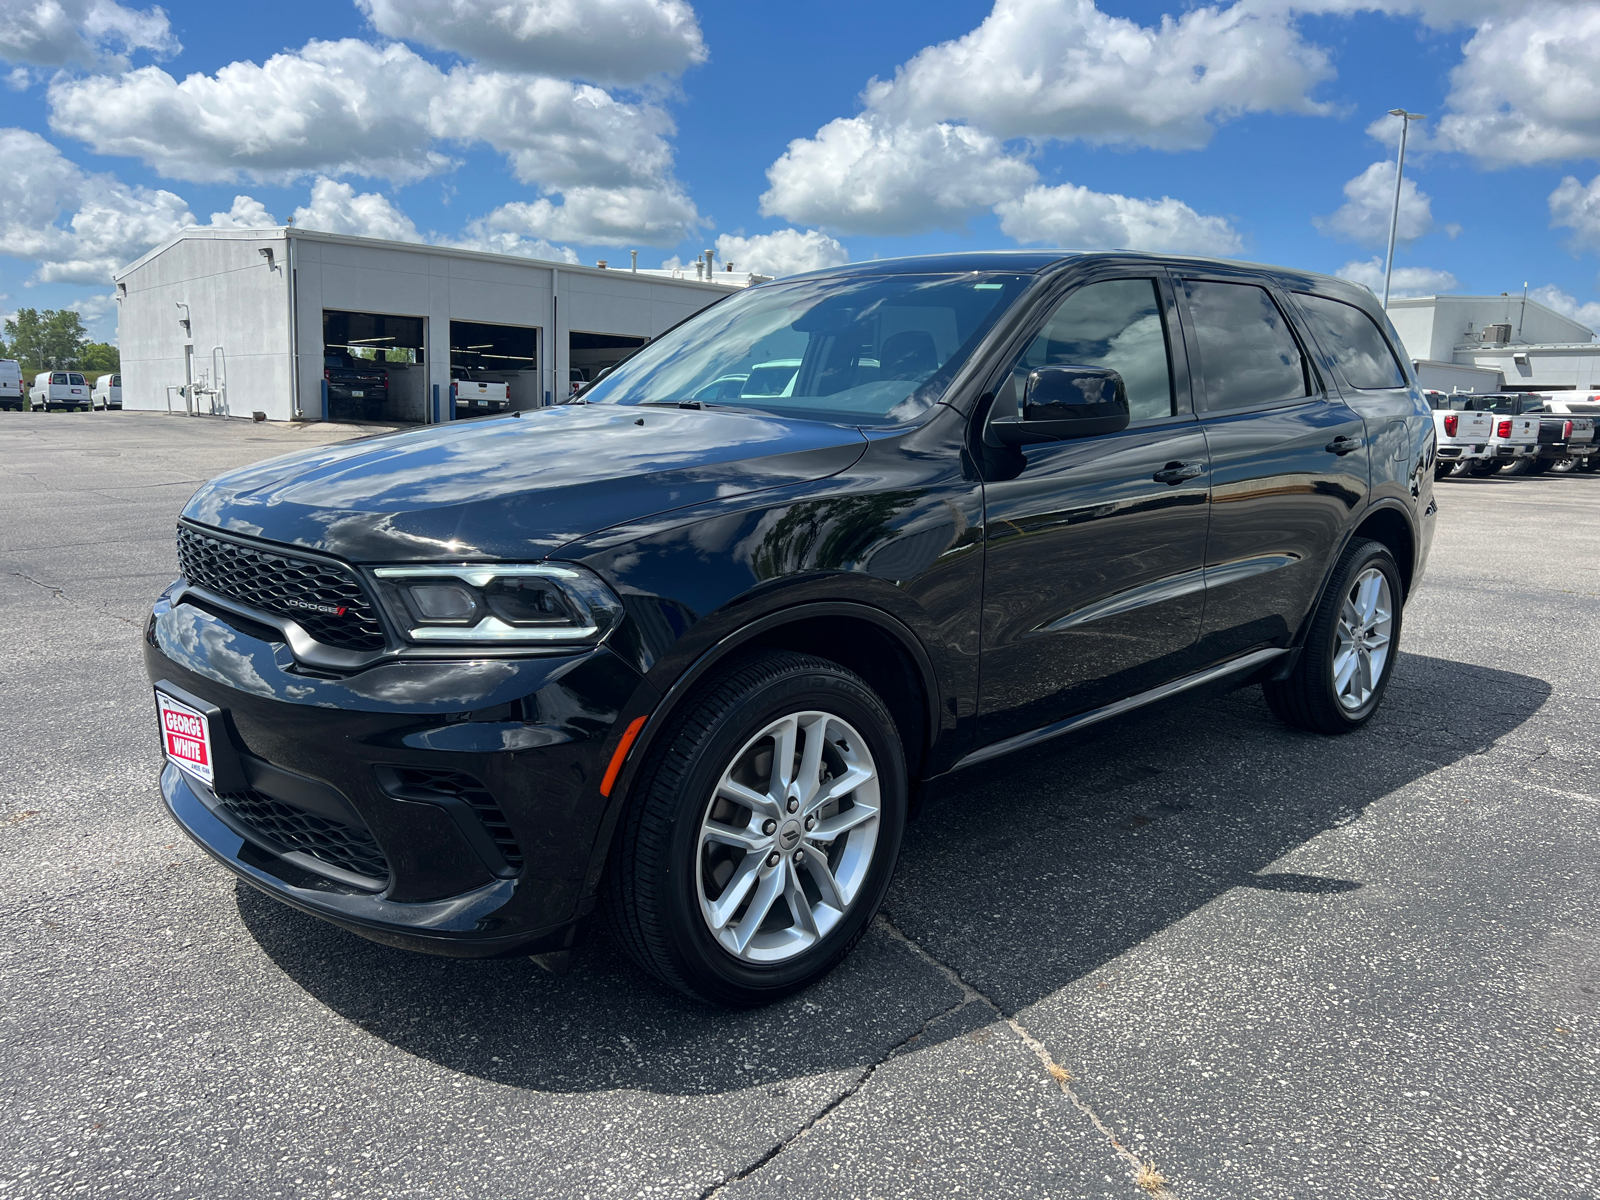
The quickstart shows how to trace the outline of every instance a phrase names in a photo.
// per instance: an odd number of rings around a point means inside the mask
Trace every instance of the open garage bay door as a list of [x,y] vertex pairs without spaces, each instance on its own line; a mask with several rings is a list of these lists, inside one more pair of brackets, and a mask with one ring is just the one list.
[[458,417],[505,410],[501,400],[509,400],[509,408],[515,410],[539,408],[543,401],[538,359],[538,328],[451,320],[450,325],[450,376],[459,388],[461,403],[458,407]]
[[650,340],[646,337],[573,331],[569,335],[569,393],[596,379],[602,371],[618,363]]
[[323,310],[325,384],[330,421],[423,422],[426,418],[427,384],[424,343],[425,321],[418,317],[331,310]]

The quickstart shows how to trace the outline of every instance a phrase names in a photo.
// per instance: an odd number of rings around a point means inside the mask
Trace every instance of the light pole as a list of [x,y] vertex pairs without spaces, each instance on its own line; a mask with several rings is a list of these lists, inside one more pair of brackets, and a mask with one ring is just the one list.
[[1413,120],[1424,120],[1426,115],[1410,113],[1403,108],[1389,109],[1389,114],[1402,118],[1402,130],[1399,145],[1395,189],[1384,276],[1383,308],[1387,309],[1396,240],[1404,161],[1409,122]]

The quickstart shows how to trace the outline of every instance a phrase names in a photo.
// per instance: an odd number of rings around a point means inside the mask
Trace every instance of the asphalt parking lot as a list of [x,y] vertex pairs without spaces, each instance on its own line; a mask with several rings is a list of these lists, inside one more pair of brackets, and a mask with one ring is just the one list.
[[1070,1197],[1295,1198],[1600,1196],[1600,475],[1441,482],[1439,529],[1425,581],[1406,609],[1402,656],[1382,713],[1362,733],[1331,741],[1278,726],[1254,690],[1144,712],[953,780],[914,820],[883,918],[841,970],[807,993],[763,1012],[711,1011],[648,982],[598,933],[559,979],[524,959],[469,963],[391,951],[277,905],[240,884],[180,835],[161,807],[153,707],[139,658],[138,630],[149,599],[175,575],[172,522],[195,485],[223,469],[353,432],[116,413],[0,415],[0,719],[8,730],[0,792],[0,1198],[70,1195],[131,1197]]

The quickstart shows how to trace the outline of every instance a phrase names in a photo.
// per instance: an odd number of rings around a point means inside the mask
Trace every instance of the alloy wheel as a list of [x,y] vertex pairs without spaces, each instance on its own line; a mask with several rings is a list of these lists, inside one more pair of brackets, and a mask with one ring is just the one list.
[[1336,625],[1332,669],[1334,690],[1341,706],[1349,713],[1359,712],[1368,704],[1384,672],[1391,648],[1393,609],[1390,587],[1386,575],[1375,567],[1369,567],[1358,575],[1345,595]]
[[696,850],[696,893],[704,922],[723,949],[751,964],[787,961],[817,945],[840,922],[860,892],[871,866],[878,836],[881,802],[878,772],[865,737],[835,714],[813,710],[788,714],[773,721],[746,742],[723,773],[702,818]]

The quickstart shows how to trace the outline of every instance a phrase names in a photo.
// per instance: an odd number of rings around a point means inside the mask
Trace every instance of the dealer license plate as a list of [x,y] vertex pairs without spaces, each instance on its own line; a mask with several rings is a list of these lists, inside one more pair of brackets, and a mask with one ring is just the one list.
[[487,407],[489,405],[489,401],[485,400],[479,400],[475,402],[477,406],[483,407]]
[[175,764],[208,784],[214,783],[213,758],[209,735],[209,723],[203,714],[158,691],[156,696],[165,756]]
[[364,398],[364,390],[352,390],[350,394],[354,398]]

